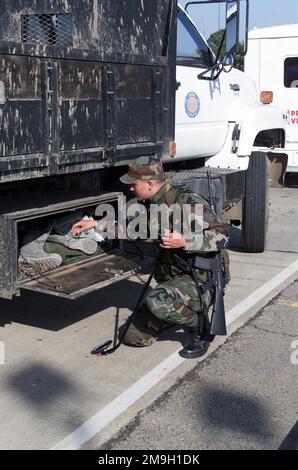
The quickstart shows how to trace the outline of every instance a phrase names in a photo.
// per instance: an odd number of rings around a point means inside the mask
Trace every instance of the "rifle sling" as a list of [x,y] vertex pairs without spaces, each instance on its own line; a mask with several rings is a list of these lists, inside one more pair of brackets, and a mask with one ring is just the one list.
[[[214,262],[212,264],[213,259],[207,259],[196,256],[198,255],[193,256],[186,261],[179,257],[175,252],[174,257],[176,261],[187,273],[191,274],[196,285],[200,296],[207,292],[210,288],[216,287],[214,280],[212,275],[208,282],[203,283],[199,280],[197,274],[196,269],[202,269],[211,271],[215,269],[216,266]],[[192,261],[198,258],[201,260],[206,261],[206,263],[200,262],[200,264]],[[199,264],[199,268],[198,265]]]
[[213,258],[206,258],[196,255],[192,257],[193,261],[193,266],[197,269],[212,271],[217,270],[216,256]]

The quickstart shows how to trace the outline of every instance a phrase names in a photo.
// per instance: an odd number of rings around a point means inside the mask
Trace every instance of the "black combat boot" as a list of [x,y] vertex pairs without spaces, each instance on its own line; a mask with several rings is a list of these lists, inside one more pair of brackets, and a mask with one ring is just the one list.
[[188,359],[197,358],[203,356],[207,351],[211,342],[212,342],[215,336],[205,332],[200,338],[197,328],[193,329],[189,329],[191,336],[191,342],[182,349],[179,353],[181,357]]

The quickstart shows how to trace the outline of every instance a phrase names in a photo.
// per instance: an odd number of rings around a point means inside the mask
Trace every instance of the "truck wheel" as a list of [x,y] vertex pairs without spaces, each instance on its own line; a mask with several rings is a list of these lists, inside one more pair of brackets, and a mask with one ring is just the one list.
[[241,235],[241,243],[244,251],[251,252],[263,252],[265,248],[267,233],[269,213],[269,202],[268,198],[269,186],[269,170],[267,154],[262,152],[252,152],[249,162],[249,166],[246,172],[245,189],[245,196],[243,200],[242,226]]

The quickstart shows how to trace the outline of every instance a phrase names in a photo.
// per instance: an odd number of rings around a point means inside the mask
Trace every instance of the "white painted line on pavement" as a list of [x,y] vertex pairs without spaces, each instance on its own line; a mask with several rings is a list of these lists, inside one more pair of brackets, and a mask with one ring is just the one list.
[[[172,371],[180,365],[185,359],[179,356],[178,350],[140,379],[97,413],[80,426],[73,432],[54,446],[51,450],[76,450],[102,430],[125,411],[141,397]],[[281,284],[294,274],[298,269],[298,259],[267,282],[244,300],[228,311],[226,315],[227,325],[229,325]]]
[[265,297],[273,290],[280,285],[295,273],[298,269],[298,259],[278,274],[268,281],[254,292],[227,312],[226,317],[227,325],[231,324],[234,321]]
[[51,450],[77,450],[86,442],[99,432],[154,386],[162,379],[185,360],[176,353],[175,353],[170,356],[147,374],[136,382],[96,414],[79,427],[72,433],[52,448]]

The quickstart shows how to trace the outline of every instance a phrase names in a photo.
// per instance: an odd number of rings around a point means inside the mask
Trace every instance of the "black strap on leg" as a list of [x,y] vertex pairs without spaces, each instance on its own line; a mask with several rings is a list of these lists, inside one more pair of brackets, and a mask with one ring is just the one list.
[[193,266],[193,262],[192,258],[188,258],[187,260],[183,260],[181,257],[174,253],[174,257],[179,266],[186,272],[191,275],[195,283],[202,308],[201,312],[197,312],[198,318],[198,333],[200,337],[202,336],[204,331],[207,320],[207,314],[206,309],[204,306],[203,297],[202,297],[205,292],[213,286],[212,282],[208,282],[201,285],[198,280],[197,273]]
[[205,311],[202,311],[197,313],[199,321],[198,328],[198,333],[200,337],[201,338],[203,334],[205,327],[206,319],[206,315]]
[[[199,295],[201,307],[201,311],[199,312],[198,313],[199,323],[198,327],[198,331],[200,338],[202,338],[206,329],[206,324],[208,321],[207,313],[202,294],[206,292],[208,289],[212,287],[212,283],[207,289],[202,289],[202,285],[200,285],[198,280],[197,273],[192,264],[189,260],[190,271],[193,279],[196,285],[197,290]],[[207,288],[207,283],[205,285]]]
[[[216,252],[211,258],[205,258],[196,254],[192,255],[186,261],[176,254],[174,254],[174,257],[180,266],[188,273],[190,273],[195,283],[201,300],[201,304],[203,305],[202,295],[211,288],[214,290],[214,296],[213,309],[210,330],[212,335],[227,335],[226,327],[224,303],[223,299],[225,286],[229,281],[229,274],[227,270],[227,266],[223,269],[220,252]],[[200,269],[209,272],[209,279],[207,282],[200,285],[198,279],[196,269]],[[206,316],[207,319],[207,312],[204,312]]]

